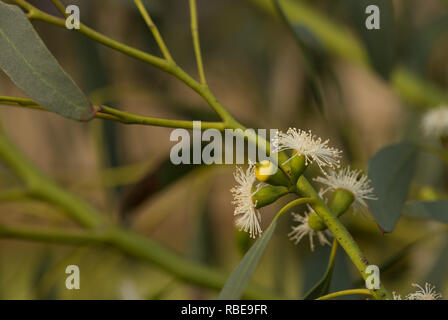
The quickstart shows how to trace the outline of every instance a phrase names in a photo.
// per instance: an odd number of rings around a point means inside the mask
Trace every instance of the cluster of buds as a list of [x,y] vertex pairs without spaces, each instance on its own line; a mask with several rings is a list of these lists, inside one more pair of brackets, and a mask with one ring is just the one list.
[[[313,163],[317,164],[324,175],[313,180],[323,185],[320,193],[321,197],[332,191],[328,205],[338,217],[348,210],[351,205],[355,212],[365,212],[367,205],[366,200],[375,199],[367,177],[360,171],[347,168],[339,169],[340,163],[341,151],[328,146],[329,141],[317,137],[310,132],[291,128],[285,133],[279,132],[274,141],[274,152],[278,153],[278,164],[265,160],[255,164],[250,164],[246,171],[238,167],[234,175],[238,185],[231,189],[234,197],[236,224],[239,229],[247,232],[254,238],[262,233],[259,209],[274,202],[286,194],[297,192],[297,182],[308,166]],[[294,222],[300,223],[292,227],[289,237],[297,245],[303,237],[309,236],[311,249],[314,250],[313,236],[317,238],[321,245],[329,244],[327,236],[331,235],[325,224],[312,207],[308,205],[308,211],[303,214],[292,213]]]

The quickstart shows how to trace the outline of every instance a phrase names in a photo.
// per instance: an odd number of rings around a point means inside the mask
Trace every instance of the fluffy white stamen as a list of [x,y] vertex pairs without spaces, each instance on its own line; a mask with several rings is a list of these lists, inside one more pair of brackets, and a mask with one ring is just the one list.
[[437,300],[442,298],[441,294],[436,292],[435,290],[435,286],[432,285],[428,283],[426,283],[424,288],[421,286],[417,284],[413,283],[412,286],[418,288],[418,290],[414,293],[409,294],[406,299],[409,300]]
[[297,245],[307,234],[309,238],[311,252],[315,249],[313,238],[315,236],[317,236],[319,242],[322,246],[326,244],[330,246],[330,243],[326,237],[326,235],[332,235],[328,230],[322,231],[316,231],[311,228],[308,223],[309,213],[305,213],[302,217],[300,214],[292,213],[293,217],[293,221],[301,223],[296,226],[292,226],[292,231],[288,235],[291,241],[293,241]]
[[231,203],[235,205],[234,215],[238,216],[235,221],[236,226],[241,230],[248,232],[252,238],[254,238],[262,233],[259,221],[260,222],[261,217],[258,211],[255,207],[257,205],[253,201],[252,197],[259,189],[261,185],[253,186],[256,180],[255,171],[255,166],[251,163],[245,172],[241,167],[237,167],[234,176],[238,185],[230,190],[233,194],[234,199]]
[[329,140],[322,141],[322,139],[315,136],[309,130],[308,132],[294,128],[289,128],[287,133],[278,132],[273,142],[273,146],[274,152],[278,152],[286,150],[294,150],[297,152],[295,156],[302,155],[306,158],[306,165],[312,162],[316,162],[319,167],[323,170],[323,167],[327,167],[334,168],[339,166],[339,159],[341,156],[341,152],[337,149],[328,146]]
[[355,199],[353,205],[355,209],[364,212],[364,210],[367,206],[366,200],[377,200],[373,193],[373,189],[370,185],[370,181],[367,175],[363,174],[360,170],[352,170],[348,167],[338,171],[332,171],[325,177],[318,177],[314,179],[315,181],[326,185],[326,189],[320,192],[323,194],[331,190],[333,191],[337,189],[344,189],[352,193]]

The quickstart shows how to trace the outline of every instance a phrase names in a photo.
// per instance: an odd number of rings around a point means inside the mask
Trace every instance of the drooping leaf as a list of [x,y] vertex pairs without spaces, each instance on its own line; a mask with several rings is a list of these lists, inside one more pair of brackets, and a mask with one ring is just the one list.
[[274,217],[274,219],[268,228],[258,240],[254,244],[239,263],[227,280],[218,297],[219,300],[236,300],[240,299],[258,264],[273,234],[277,224],[277,221]]
[[16,6],[6,4],[0,1],[0,67],[11,79],[21,89],[31,98],[47,109],[70,119],[86,121],[94,117],[95,113],[94,107],[78,87],[62,68],[47,48],[21,9]]
[[445,281],[448,277],[448,272],[447,274],[448,266],[448,237],[447,237],[444,245],[439,253],[437,258],[430,269],[424,280],[426,282],[428,282],[435,286],[439,290],[441,290],[446,282]]
[[391,232],[394,228],[399,218],[409,191],[410,185],[416,169],[417,159],[417,149],[414,145],[404,142],[387,146],[378,151],[369,161],[368,174],[371,180],[371,185],[374,189],[374,193],[378,199],[368,201],[369,207],[379,227],[385,232]]
[[411,202],[406,205],[404,210],[406,214],[418,217],[431,219],[439,221],[444,223],[448,223],[448,200],[442,200],[438,201],[422,201],[424,202],[415,201]]
[[274,6],[280,16],[285,24],[291,31],[296,41],[302,52],[306,62],[308,82],[310,91],[314,101],[320,112],[323,112],[323,106],[322,85],[320,80],[319,73],[325,66],[325,55],[323,46],[321,45],[319,41],[304,25],[296,23],[290,20],[287,14],[283,8],[280,0],[273,0]]
[[[303,298],[305,300],[313,300],[317,298],[327,294],[330,286],[334,267],[335,258],[336,256],[332,256],[330,255],[327,268],[324,274],[316,284],[307,292]],[[312,270],[314,270],[317,268],[313,265]],[[320,251],[323,253],[324,249]],[[325,254],[327,250],[325,250]],[[322,261],[322,259],[318,260]],[[323,257],[322,254],[321,257]],[[327,256],[329,255],[324,255]]]
[[[355,29],[359,34],[367,50],[373,66],[378,73],[385,78],[389,77],[390,73],[396,62],[396,43],[394,11],[393,2],[389,0],[349,0],[347,3],[356,28]],[[368,16],[365,11],[369,5],[374,5],[378,7],[380,15],[379,14],[380,29],[367,29],[365,23]]]

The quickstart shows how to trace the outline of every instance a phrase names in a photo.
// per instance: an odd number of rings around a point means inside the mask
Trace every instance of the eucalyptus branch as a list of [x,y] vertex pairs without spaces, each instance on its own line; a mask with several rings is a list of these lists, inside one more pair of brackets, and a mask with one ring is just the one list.
[[135,3],[139,11],[153,35],[162,53],[166,60],[171,61],[173,61],[172,57],[159,31],[157,27],[153,22],[149,14],[146,9],[141,0],[134,0]]
[[66,214],[83,226],[91,228],[101,225],[105,223],[104,217],[99,214],[91,207],[75,196],[58,187],[53,181],[45,176],[30,162],[26,159],[6,137],[3,133],[0,133],[0,157],[4,163],[10,167],[25,183],[27,192],[32,197],[38,199],[47,201],[63,209]]
[[[13,227],[0,225],[0,238],[5,238],[20,239],[52,243],[60,243],[74,245],[109,245],[125,254],[143,261],[157,266],[173,275],[179,279],[201,286],[218,290],[224,285],[227,276],[201,264],[189,261],[167,250],[156,243],[129,231],[111,226],[105,229],[93,230],[71,230],[50,228],[40,229],[18,226]],[[244,297],[248,299],[273,299],[280,298],[271,292],[249,284],[245,292]]]
[[63,16],[67,18],[68,16],[66,12],[65,7],[62,3],[61,1],[57,0],[50,0],[57,9]]
[[196,0],[190,0],[190,9],[191,25],[191,29],[195,54],[197,63],[198,71],[201,83],[203,86],[207,86],[204,70],[200,45],[199,36],[197,17]]
[[[77,31],[95,41],[111,48],[124,54],[154,66],[174,76],[191,88],[200,95],[221,118],[226,124],[228,128],[233,128],[238,126],[238,124],[229,113],[218,101],[211,91],[200,83],[195,80],[182,69],[173,62],[155,56],[129,46],[112,39],[80,23],[80,27]],[[54,25],[60,27],[65,28],[65,22],[64,20],[46,13],[33,6],[24,0],[13,0],[20,6],[27,11],[27,17],[32,20],[40,20]]]
[[[104,106],[99,106],[95,118],[110,120],[126,124],[133,124],[155,126],[174,128],[178,128],[193,129],[193,122],[184,120],[174,120],[144,116],[131,113]],[[30,99],[6,96],[0,96],[0,104],[11,106],[22,107],[44,111],[48,111],[43,107],[38,105],[37,103]],[[225,129],[224,122],[201,122],[201,128],[206,129],[214,128],[221,131]]]
[[360,288],[362,289],[355,289],[345,290],[337,292],[331,293],[327,295],[318,298],[315,300],[326,300],[336,298],[342,296],[359,294],[364,295],[372,296],[372,294],[370,290]]

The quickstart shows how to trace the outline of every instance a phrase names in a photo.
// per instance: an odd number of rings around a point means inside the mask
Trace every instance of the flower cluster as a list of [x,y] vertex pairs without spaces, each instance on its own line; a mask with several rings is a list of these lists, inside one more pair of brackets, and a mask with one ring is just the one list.
[[[426,283],[424,288],[421,286],[417,284],[413,283],[412,286],[418,288],[416,292],[408,294],[405,298],[404,300],[437,300],[442,298],[441,294],[436,292],[435,290],[435,286],[432,285],[428,283]],[[393,292],[393,299],[396,300],[403,300],[401,296],[395,292]]]
[[[339,166],[339,159],[342,153],[338,149],[328,146],[329,141],[317,137],[310,132],[292,128],[285,133],[279,132],[274,140],[274,152],[280,152],[286,150],[290,150],[294,153],[284,164],[296,157],[303,157],[302,160],[308,165],[315,161],[325,175],[314,180],[326,186],[320,191],[320,196],[330,191],[343,190],[349,195],[347,207],[352,204],[356,210],[361,210],[367,206],[366,200],[376,199],[373,194],[373,188],[369,186],[370,181],[367,176],[363,174],[358,170],[353,170],[346,168],[336,171]],[[249,233],[252,238],[262,233],[260,226],[260,215],[257,209],[257,201],[254,200],[254,196],[261,188],[260,184],[256,184],[257,177],[271,184],[270,180],[260,178],[256,173],[256,167],[251,163],[246,171],[238,167],[234,174],[237,186],[231,189],[234,199],[235,208],[234,215],[238,216],[236,222],[237,227]],[[311,251],[315,248],[313,238],[316,237],[321,245],[329,244],[327,236],[331,234],[322,221],[323,228],[319,229],[309,222],[310,217],[320,219],[309,205],[309,211],[302,215],[293,213],[293,221],[300,223],[292,227],[292,231],[287,235],[297,245],[304,237],[309,236]],[[324,172],[324,167],[331,168],[328,173]],[[285,180],[289,183],[289,179]]]

